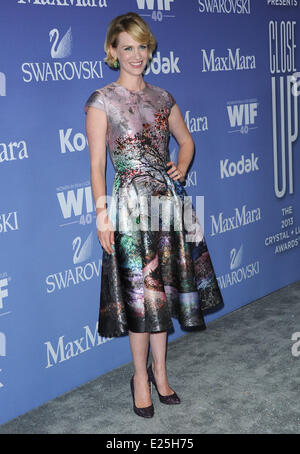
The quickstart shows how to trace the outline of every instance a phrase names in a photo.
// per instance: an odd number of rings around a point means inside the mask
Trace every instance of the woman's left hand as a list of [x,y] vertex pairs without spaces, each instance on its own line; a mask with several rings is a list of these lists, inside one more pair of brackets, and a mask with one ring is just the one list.
[[173,180],[178,180],[178,178],[180,182],[183,182],[185,179],[185,175],[178,166],[177,168],[173,161],[170,161],[165,165],[170,166],[168,165],[172,164],[172,166],[167,172],[171,178],[175,179]]

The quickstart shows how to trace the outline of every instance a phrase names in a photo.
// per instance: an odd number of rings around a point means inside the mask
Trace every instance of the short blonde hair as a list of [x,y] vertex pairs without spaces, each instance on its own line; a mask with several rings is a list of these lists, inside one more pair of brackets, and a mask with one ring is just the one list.
[[150,29],[148,25],[137,13],[133,12],[128,12],[128,13],[115,17],[110,23],[108,27],[105,41],[104,45],[104,49],[106,53],[104,60],[110,68],[114,69],[114,59],[110,52],[109,47],[110,45],[115,48],[117,47],[118,43],[118,37],[121,32],[125,32],[129,33],[134,40],[141,43],[147,43],[148,47],[148,59],[151,59],[157,44],[156,40]]

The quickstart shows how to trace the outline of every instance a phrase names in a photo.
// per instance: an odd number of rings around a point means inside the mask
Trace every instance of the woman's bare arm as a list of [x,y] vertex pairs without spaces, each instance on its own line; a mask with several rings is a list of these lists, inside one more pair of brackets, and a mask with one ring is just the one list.
[[183,118],[180,110],[177,104],[174,104],[171,110],[169,117],[169,129],[172,134],[175,138],[179,145],[178,157],[177,162],[177,168],[179,168],[184,177],[178,179],[182,182],[184,179],[186,173],[194,154],[194,142],[192,137],[187,127]]
[[106,180],[105,176],[106,158],[106,143],[107,117],[105,112],[97,108],[90,106],[87,111],[86,118],[86,132],[88,141],[90,158],[90,171],[92,190],[94,200],[96,208],[97,222],[97,234],[102,245],[109,254],[113,252],[111,245],[114,241],[113,232],[110,230],[103,231],[105,225],[108,225],[108,216],[106,208]]

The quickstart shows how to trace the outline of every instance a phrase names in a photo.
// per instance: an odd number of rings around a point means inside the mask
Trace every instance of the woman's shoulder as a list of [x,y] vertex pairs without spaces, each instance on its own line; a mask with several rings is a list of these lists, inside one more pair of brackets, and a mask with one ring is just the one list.
[[87,111],[90,106],[99,108],[100,109],[106,111],[106,99],[105,101],[107,88],[110,84],[107,85],[96,89],[95,89],[88,95],[88,99],[86,101],[84,105],[84,109],[86,113]]
[[176,102],[171,92],[165,88],[148,83],[148,87],[154,91],[159,97],[163,99],[168,103],[171,108]]
[[168,90],[160,86],[154,85],[148,82],[147,83],[148,87],[153,90],[160,94],[163,94],[168,93]]
[[113,82],[108,84],[107,84],[101,87],[95,89],[92,94],[103,96],[105,96],[111,92],[113,90],[114,86]]

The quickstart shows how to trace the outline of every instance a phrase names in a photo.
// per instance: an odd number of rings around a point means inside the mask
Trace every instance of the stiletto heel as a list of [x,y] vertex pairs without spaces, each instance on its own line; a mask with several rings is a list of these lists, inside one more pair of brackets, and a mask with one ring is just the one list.
[[175,391],[173,394],[164,396],[159,393],[154,375],[152,368],[152,363],[147,369],[149,380],[154,385],[159,396],[160,402],[164,403],[165,404],[177,404],[181,403],[181,401],[178,395],[177,395]]
[[[142,417],[149,418],[153,417],[154,413],[154,409],[153,402],[150,406],[141,408],[136,407],[134,397],[134,376],[132,376],[130,384],[131,388],[132,397],[133,401],[133,409],[136,414]],[[150,392],[152,392],[152,388],[150,385],[152,385],[153,384],[149,383],[149,389],[150,387]]]

